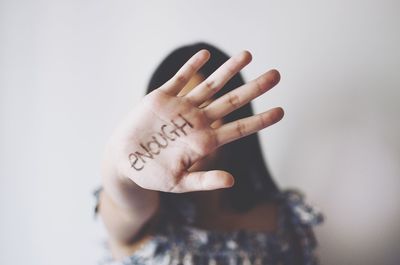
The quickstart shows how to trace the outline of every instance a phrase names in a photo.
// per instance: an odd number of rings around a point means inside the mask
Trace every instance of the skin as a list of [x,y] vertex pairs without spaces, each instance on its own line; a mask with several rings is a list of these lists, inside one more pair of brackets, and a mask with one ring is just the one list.
[[[203,50],[193,56],[178,72],[174,77],[159,88],[146,95],[128,114],[121,122],[111,136],[105,149],[101,171],[104,190],[100,195],[99,212],[109,234],[109,241],[113,257],[117,260],[131,254],[142,243],[149,239],[149,234],[139,239],[135,237],[143,227],[159,210],[159,191],[179,193],[189,192],[199,209],[199,214],[195,224],[200,227],[219,230],[228,230],[242,229],[258,231],[273,231],[276,227],[276,205],[266,203],[258,205],[246,213],[234,213],[225,208],[221,199],[224,188],[228,188],[234,185],[234,177],[228,172],[217,170],[210,170],[218,157],[218,147],[240,138],[256,132],[277,122],[283,117],[283,109],[275,108],[247,118],[224,124],[223,117],[234,110],[266,92],[278,83],[280,78],[279,73],[275,70],[268,71],[257,78],[217,99],[212,100],[213,95],[231,78],[251,61],[251,53],[244,51],[231,58],[210,76],[206,80],[196,73],[210,56],[209,51]],[[167,142],[163,148],[153,149],[153,153],[148,152],[148,157],[142,157],[140,169],[132,154],[139,150],[144,153],[143,148],[162,127],[173,121],[183,125],[185,121],[191,125],[185,127],[185,133],[176,134],[173,140],[166,137]]]
[[[222,199],[225,189],[218,189],[210,191],[191,192],[189,195],[196,206],[198,219],[194,221],[196,226],[206,229],[230,231],[240,229],[238,228],[254,231],[275,231],[277,223],[276,216],[277,207],[272,203],[262,203],[246,213],[238,213],[230,211],[224,207],[224,204]],[[218,160],[219,152],[216,150],[194,164],[188,171],[193,171],[208,170],[212,169]],[[203,76],[196,73],[178,95],[185,95],[198,85],[205,80]],[[223,120],[219,119],[212,123],[210,127],[217,128],[224,124]],[[204,103],[201,107],[209,105],[213,100],[212,98]]]

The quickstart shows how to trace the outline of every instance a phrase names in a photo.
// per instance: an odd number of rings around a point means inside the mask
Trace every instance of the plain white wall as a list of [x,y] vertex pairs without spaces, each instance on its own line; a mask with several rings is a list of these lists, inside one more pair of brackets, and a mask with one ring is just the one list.
[[322,209],[326,216],[326,223],[316,230],[320,245],[319,251],[323,264],[379,264],[399,262],[400,222],[400,184],[400,125],[398,116],[400,112],[400,83],[398,75],[400,68],[400,2],[394,0],[270,1],[115,1],[94,0],[80,1],[35,1],[1,0],[0,8],[0,264],[93,264],[101,256],[99,242],[105,235],[104,227],[92,218],[92,190],[100,183],[99,164],[104,144],[117,122],[142,96],[150,74],[165,55],[179,45],[201,40],[208,41],[233,54],[245,48],[253,52],[254,61],[243,72],[247,80],[270,68],[278,68],[283,78],[280,85],[254,102],[257,113],[275,106],[283,106],[287,116],[277,125],[260,133],[268,164],[281,187],[296,187],[306,192],[308,201]]

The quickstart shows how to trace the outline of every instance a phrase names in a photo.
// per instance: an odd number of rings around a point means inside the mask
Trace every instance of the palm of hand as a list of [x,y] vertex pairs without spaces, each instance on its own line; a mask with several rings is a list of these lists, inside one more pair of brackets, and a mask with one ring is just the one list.
[[[215,134],[213,130],[210,126],[211,121],[209,121],[202,110],[183,97],[171,96],[160,90],[155,90],[144,98],[143,102],[142,111],[140,115],[143,120],[143,127],[129,145],[137,147],[131,150],[128,156],[130,165],[133,170],[129,176],[134,182],[143,187],[150,187],[165,191],[172,191],[187,173],[187,169],[197,161],[210,153],[217,147]],[[143,175],[150,176],[147,178],[142,178]],[[164,178],[161,176],[169,176]]]

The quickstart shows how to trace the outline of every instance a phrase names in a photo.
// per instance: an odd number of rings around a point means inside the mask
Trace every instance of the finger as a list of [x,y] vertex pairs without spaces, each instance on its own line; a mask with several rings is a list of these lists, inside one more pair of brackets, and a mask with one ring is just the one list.
[[249,51],[244,51],[232,57],[228,60],[204,81],[196,87],[189,92],[186,96],[193,103],[198,106],[210,98],[216,93],[236,74],[250,62],[252,57]]
[[280,78],[279,72],[276,70],[271,70],[254,80],[220,97],[212,102],[204,108],[204,112],[209,119],[213,121],[221,118],[233,111],[237,109],[246,104],[255,98],[261,95],[273,87],[279,82]]
[[223,188],[227,188],[233,186],[234,182],[233,176],[227,172],[219,170],[214,170],[210,171],[188,172],[181,178],[178,184],[173,187],[169,192],[178,193],[197,191],[213,190]]
[[283,118],[284,112],[282,108],[278,107],[256,115],[228,123],[216,129],[215,130],[216,137],[217,147],[246,136],[256,132],[277,122]]
[[182,88],[186,85],[191,78],[208,60],[210,56],[209,51],[203,49],[198,52],[189,59],[178,71],[174,76],[163,85],[159,89],[164,91],[169,94],[173,95],[177,95]]

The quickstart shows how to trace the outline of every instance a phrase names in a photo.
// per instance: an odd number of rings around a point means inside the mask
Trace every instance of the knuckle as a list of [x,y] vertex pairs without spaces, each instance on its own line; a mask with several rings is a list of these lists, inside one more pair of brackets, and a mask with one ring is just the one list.
[[215,85],[215,81],[213,80],[206,80],[205,83],[206,88],[209,90],[214,90],[216,88]]
[[234,109],[238,108],[239,106],[240,108],[240,100],[238,95],[233,93],[229,93],[228,96],[228,100],[229,104],[233,106]]
[[236,125],[236,129],[239,134],[241,137],[245,136],[246,131],[246,127],[244,123],[240,121],[237,121]]
[[178,84],[182,84],[187,82],[187,78],[184,74],[180,73],[178,73],[177,75],[176,73],[175,79]]

